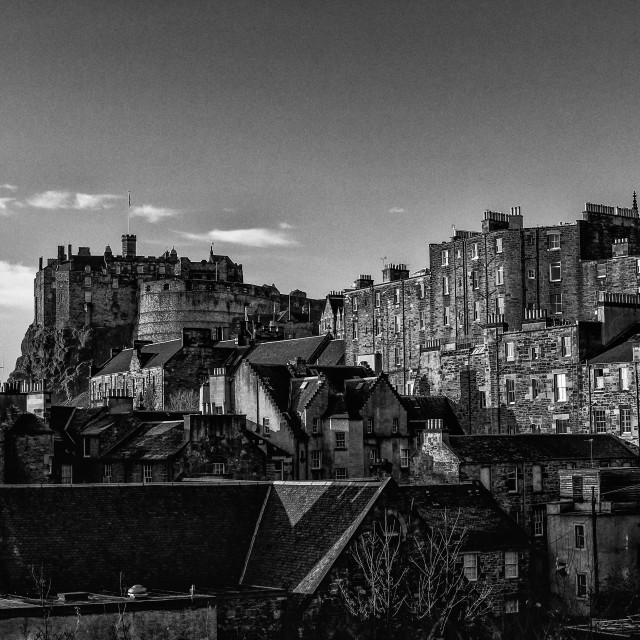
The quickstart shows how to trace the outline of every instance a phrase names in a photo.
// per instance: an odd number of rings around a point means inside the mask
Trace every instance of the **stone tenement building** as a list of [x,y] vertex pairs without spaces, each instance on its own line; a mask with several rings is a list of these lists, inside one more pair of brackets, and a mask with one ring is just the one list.
[[365,362],[376,372],[386,371],[390,380],[401,393],[412,394],[420,360],[420,347],[425,344],[429,335],[430,285],[429,271],[424,270],[410,276],[405,264],[386,264],[383,273],[383,283],[376,285],[370,276],[362,276],[354,282],[353,289],[344,291],[345,360],[347,364],[360,364]]
[[56,395],[73,395],[85,387],[89,362],[100,364],[108,358],[109,350],[131,342],[134,337],[154,341],[180,339],[183,327],[209,329],[221,340],[237,335],[242,321],[249,320],[255,333],[266,327],[274,335],[288,337],[315,334],[325,301],[308,299],[303,291],[296,290],[282,295],[274,285],[257,286],[244,284],[242,265],[234,263],[228,256],[216,255],[210,250],[208,260],[194,261],[178,255],[174,248],[158,257],[136,255],[136,235],[122,235],[122,255],[115,255],[108,245],[101,255],[92,255],[89,247],[80,247],[74,256],[72,246],[59,246],[57,257],[40,263],[34,286],[34,320],[25,337],[13,377],[47,381]]
[[[525,229],[519,207],[506,214],[485,211],[481,232],[456,231],[450,242],[430,245],[430,268],[409,277],[407,269],[385,270],[382,285],[374,285],[371,279],[355,281],[353,290],[345,292],[345,342],[347,363],[366,361],[386,372],[399,390],[441,393],[456,401],[459,420],[466,432],[561,431],[576,424],[586,405],[578,375],[585,361],[640,318],[640,221],[635,197],[632,208],[586,204],[581,220],[574,223]],[[590,430],[591,419],[583,419],[578,430]]]

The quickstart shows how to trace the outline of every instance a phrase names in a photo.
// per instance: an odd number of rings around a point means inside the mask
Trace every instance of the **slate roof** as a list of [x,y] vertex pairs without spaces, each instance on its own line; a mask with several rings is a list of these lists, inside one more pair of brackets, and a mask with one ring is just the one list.
[[341,295],[337,296],[327,295],[327,300],[329,303],[333,314],[336,315],[338,311],[344,309],[344,297]]
[[402,403],[407,411],[408,418],[410,422],[423,422],[428,419],[442,419],[444,426],[451,435],[463,435],[463,431],[451,406],[450,400],[445,396],[419,396],[415,395],[411,396],[403,395],[401,397]]
[[332,340],[320,355],[317,360],[317,365],[330,366],[343,365],[345,358],[345,340]]
[[636,454],[626,443],[611,434],[516,434],[512,435],[472,435],[450,436],[448,445],[461,461],[470,463],[485,462],[493,463],[502,461],[515,462],[550,459],[590,459],[592,450],[590,440],[593,440],[593,458],[598,459],[627,458],[635,458]]
[[298,357],[303,359],[306,363],[315,363],[319,356],[331,341],[331,336],[327,334],[323,336],[316,336],[278,341],[264,342],[256,345],[247,355],[246,359],[253,364],[285,365],[290,361]]
[[292,379],[290,385],[290,407],[292,412],[299,412],[304,410],[310,401],[319,389],[322,382],[319,376],[310,376],[298,379]]
[[[172,358],[182,347],[182,339],[154,343],[142,346],[140,350],[141,368],[152,368],[162,366]],[[100,376],[128,372],[130,368],[131,361],[134,351],[133,347],[122,351],[116,354],[101,367],[93,376]]]
[[347,411],[351,419],[361,419],[361,410],[365,403],[371,391],[381,378],[379,377],[370,377],[358,379],[345,380],[345,392],[344,397]]
[[344,385],[346,380],[357,378],[368,378],[374,376],[371,370],[362,366],[324,366],[314,365],[308,368],[311,373],[316,375],[323,374],[331,389],[341,392],[344,391]]
[[163,460],[175,455],[187,445],[184,436],[184,423],[180,421],[168,421],[157,423],[145,423],[132,435],[127,438],[121,443],[112,448],[107,454],[110,459],[114,458],[132,460],[142,460],[146,461]]
[[192,583],[204,589],[225,586],[237,587],[254,531],[269,487],[268,483],[219,483],[127,484],[16,486],[0,485],[0,514],[3,542],[11,552],[0,553],[0,588],[5,593],[24,593],[33,590],[31,567],[42,565],[46,576],[52,580],[52,593],[64,591],[119,591],[122,571],[128,584],[143,584],[149,589],[165,589],[187,591]]
[[606,350],[588,361],[591,364],[621,363],[632,362],[633,360],[633,345],[634,341],[636,344],[640,342],[640,336],[634,334],[633,338]]
[[354,534],[364,518],[384,489],[388,481],[380,482],[275,482],[267,498],[263,513],[257,526],[255,538],[248,560],[242,584],[254,586],[286,588],[296,593],[313,593]]
[[398,486],[397,490],[407,509],[417,510],[419,516],[429,527],[441,527],[445,513],[451,524],[457,520],[460,531],[466,531],[466,540],[462,547],[469,550],[481,551],[524,548],[529,546],[528,538],[520,526],[502,510],[487,490],[478,483],[464,483],[415,486]]
[[19,415],[10,427],[10,433],[14,435],[28,435],[32,436],[39,435],[52,435],[53,431],[47,426],[43,420],[34,414],[30,413],[24,413]]
[[284,413],[288,412],[289,408],[289,394],[291,374],[289,368],[285,365],[273,365],[255,364],[251,363],[250,366],[260,378],[263,385],[275,402],[279,410]]

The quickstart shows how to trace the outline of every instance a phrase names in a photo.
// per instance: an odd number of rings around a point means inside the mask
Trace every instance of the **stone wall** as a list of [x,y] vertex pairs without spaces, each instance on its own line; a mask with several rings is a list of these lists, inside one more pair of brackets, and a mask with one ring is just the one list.
[[392,384],[402,393],[412,393],[420,357],[420,348],[429,332],[429,275],[421,275],[345,292],[344,315],[345,337],[345,363],[349,365],[356,364],[366,360],[374,371],[386,371]]

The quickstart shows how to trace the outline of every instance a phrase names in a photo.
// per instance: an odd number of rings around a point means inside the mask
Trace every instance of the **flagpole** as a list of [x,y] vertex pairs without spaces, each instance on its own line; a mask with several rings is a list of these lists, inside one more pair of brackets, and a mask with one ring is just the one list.
[[127,235],[130,235],[130,217],[131,199],[130,190],[128,190],[128,200],[127,221]]

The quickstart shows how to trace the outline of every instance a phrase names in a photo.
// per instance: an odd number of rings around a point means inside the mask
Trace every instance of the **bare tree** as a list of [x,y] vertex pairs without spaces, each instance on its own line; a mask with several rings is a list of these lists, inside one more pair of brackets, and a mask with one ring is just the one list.
[[459,524],[459,513],[454,519],[445,511],[439,526],[427,529],[423,539],[414,538],[410,543],[403,543],[397,523],[390,523],[386,515],[383,525],[361,535],[356,542],[351,554],[355,567],[354,574],[337,580],[344,607],[353,618],[363,624],[373,638],[406,637],[413,635],[431,640],[445,636],[463,638],[474,637],[473,629],[481,628],[492,607],[496,589],[484,582],[471,582],[465,576],[463,569],[463,550],[467,537],[467,530]]

